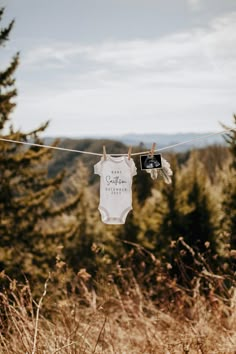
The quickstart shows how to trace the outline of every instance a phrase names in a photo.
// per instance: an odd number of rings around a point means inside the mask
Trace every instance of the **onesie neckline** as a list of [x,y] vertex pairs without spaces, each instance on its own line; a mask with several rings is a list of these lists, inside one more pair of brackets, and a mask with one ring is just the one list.
[[124,160],[125,158],[125,156],[114,156],[108,155],[107,158],[108,156],[109,160],[116,162],[120,162]]

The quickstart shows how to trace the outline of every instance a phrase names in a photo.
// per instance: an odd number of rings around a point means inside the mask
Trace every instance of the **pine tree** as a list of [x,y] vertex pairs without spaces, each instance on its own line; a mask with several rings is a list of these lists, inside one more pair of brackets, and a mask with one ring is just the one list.
[[162,242],[165,246],[165,252],[169,253],[168,252],[168,248],[172,241],[176,241],[182,234],[183,230],[182,221],[182,217],[180,205],[181,203],[179,182],[178,178],[179,174],[179,169],[178,169],[176,157],[172,154],[170,161],[171,166],[173,171],[172,182],[170,185],[165,185],[162,192],[163,198],[163,203],[165,206],[163,212],[162,220],[159,231],[160,235],[159,237],[163,240]]
[[[229,232],[230,238],[230,246],[231,250],[236,250],[236,114],[233,117],[234,122],[235,130],[230,131],[225,135],[225,139],[228,145],[231,157],[231,160],[229,172],[227,180],[224,191],[223,209],[224,213],[224,218],[223,222],[225,231]],[[224,128],[229,128],[228,126]]]
[[[201,154],[196,152],[192,152],[186,168],[183,172],[182,181],[182,188],[183,192],[181,196],[184,202],[181,212],[182,214],[182,242],[180,238],[178,245],[176,261],[180,266],[179,278],[181,282],[183,281],[189,283],[195,274],[195,272],[201,271],[203,266],[208,266],[212,268],[216,265],[214,261],[218,253],[217,231],[218,223],[218,216],[214,207],[209,188],[210,184],[205,173],[204,167],[201,162]],[[201,263],[205,256],[206,264]]]
[[[16,89],[14,85],[15,84],[15,80],[13,77],[15,71],[19,63],[19,53],[17,53],[12,59],[10,64],[4,71],[0,71],[0,131],[3,129],[4,125],[9,119],[9,115],[13,110],[16,104],[11,100],[16,97],[17,93]],[[4,45],[6,41],[8,41],[10,33],[12,29],[14,24],[14,20],[6,27],[0,29],[0,47]],[[0,8],[0,22],[4,13],[4,8]]]
[[[75,195],[73,199],[57,206],[53,199],[55,194],[60,187],[65,173],[59,173],[55,178],[48,178],[48,165],[53,153],[45,148],[32,146],[28,148],[22,145],[0,141],[0,242],[0,270],[5,270],[10,276],[19,278],[24,274],[30,279],[38,280],[47,278],[49,269],[54,265],[58,245],[62,243],[62,238],[72,233],[74,225],[70,225],[66,230],[59,216],[73,209],[77,205],[80,195]],[[0,72],[0,137],[25,142],[43,143],[39,136],[48,127],[48,121],[37,129],[28,133],[16,130],[9,124],[15,104],[14,100],[17,94],[14,75],[19,62],[18,52],[12,59],[10,64],[5,70]],[[4,46],[14,25],[14,20],[7,27],[0,30],[0,48]],[[4,13],[3,7],[0,11],[0,21]],[[50,224],[45,220],[51,220]]]
[[187,243],[196,250],[203,254],[206,250],[206,245],[210,244],[211,249],[214,254],[217,252],[216,231],[217,219],[214,214],[214,209],[212,204],[208,186],[209,185],[202,165],[200,161],[201,155],[193,152],[189,162],[187,177],[189,186],[186,196],[186,209],[184,212],[184,216],[183,220],[184,228],[183,234]]

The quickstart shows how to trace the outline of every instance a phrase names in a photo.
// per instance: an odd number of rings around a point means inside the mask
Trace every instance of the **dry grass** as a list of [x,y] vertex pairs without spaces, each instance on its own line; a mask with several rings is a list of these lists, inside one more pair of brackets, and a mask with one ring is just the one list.
[[[13,354],[51,354],[56,353],[65,354],[114,353],[118,354],[147,353],[159,354],[176,353],[208,353],[231,354],[236,353],[236,288],[232,286],[229,292],[231,296],[226,299],[216,295],[213,293],[207,297],[200,294],[199,287],[200,278],[196,280],[194,290],[189,294],[187,290],[181,289],[172,282],[166,283],[166,292],[168,299],[161,299],[160,303],[151,299],[142,289],[130,271],[119,269],[120,274],[126,285],[118,287],[115,282],[109,281],[103,289],[96,292],[87,286],[88,277],[85,271],[80,272],[78,282],[80,290],[80,295],[73,294],[61,298],[55,303],[52,293],[52,283],[45,284],[42,290],[42,296],[37,303],[33,300],[29,285],[17,286],[16,281],[10,281],[9,291],[0,293],[1,309],[1,316],[0,353]],[[170,299],[171,291],[174,296]]]

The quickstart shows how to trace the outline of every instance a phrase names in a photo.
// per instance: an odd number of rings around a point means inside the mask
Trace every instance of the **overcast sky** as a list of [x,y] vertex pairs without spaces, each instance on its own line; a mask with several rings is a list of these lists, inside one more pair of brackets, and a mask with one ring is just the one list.
[[5,7],[5,14],[1,27],[14,18],[16,22],[10,40],[5,48],[1,48],[0,61],[0,69],[5,68],[14,52],[20,51],[21,62],[16,75],[18,92],[17,107],[12,117],[15,126],[25,130],[34,129],[49,118],[51,122],[46,134],[53,136],[73,136],[116,135],[128,133],[147,133],[208,132],[222,130],[220,122],[232,125],[232,116],[236,111],[236,0],[59,0],[0,0],[0,5]]

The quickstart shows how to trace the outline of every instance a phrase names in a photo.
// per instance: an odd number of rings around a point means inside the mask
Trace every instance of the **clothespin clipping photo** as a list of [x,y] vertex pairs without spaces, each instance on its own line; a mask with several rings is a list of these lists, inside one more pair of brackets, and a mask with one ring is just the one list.
[[172,183],[171,177],[173,174],[169,162],[162,157],[161,154],[155,154],[155,148],[156,144],[154,143],[153,142],[152,148],[149,154],[147,155],[141,155],[140,158],[141,169],[146,171],[146,172],[150,174],[151,178],[154,180],[160,178],[158,177],[163,178],[164,182],[168,184]]
[[132,149],[131,145],[128,150],[128,160],[130,160],[131,156]]

